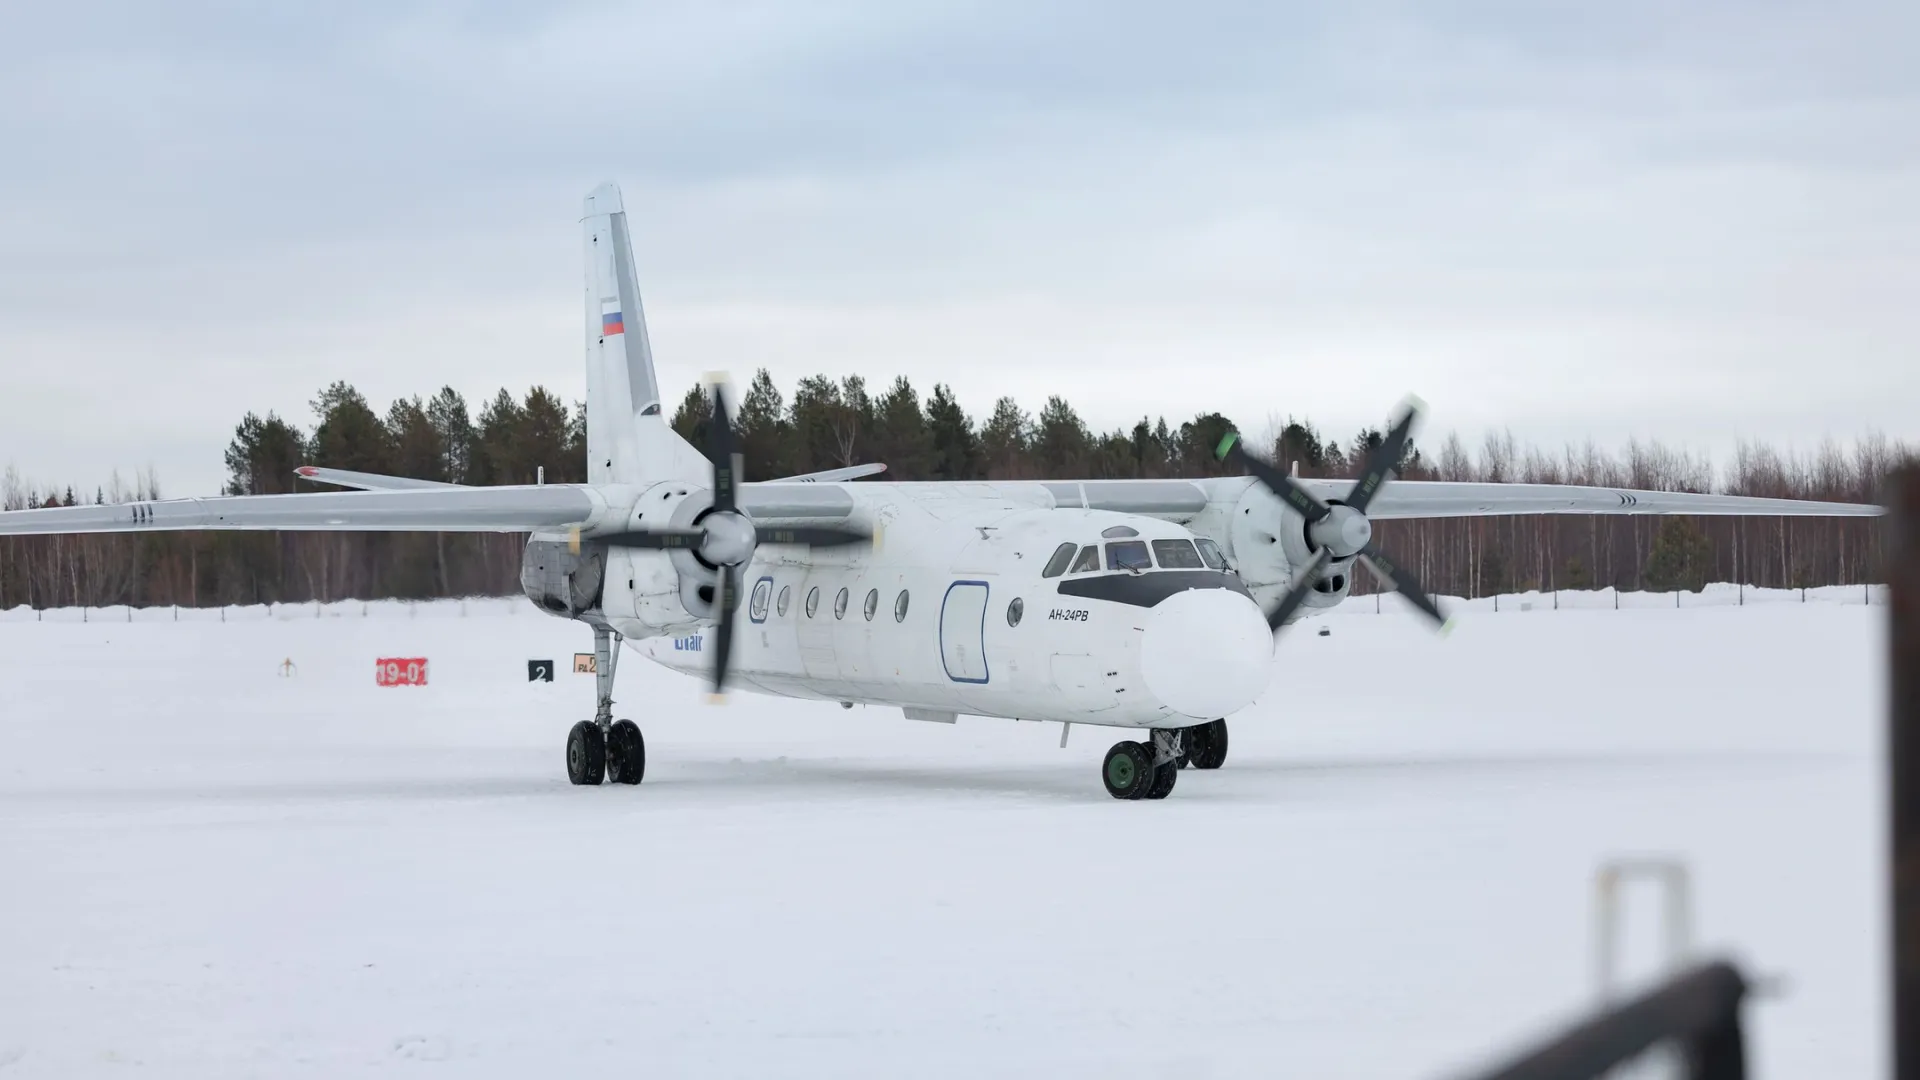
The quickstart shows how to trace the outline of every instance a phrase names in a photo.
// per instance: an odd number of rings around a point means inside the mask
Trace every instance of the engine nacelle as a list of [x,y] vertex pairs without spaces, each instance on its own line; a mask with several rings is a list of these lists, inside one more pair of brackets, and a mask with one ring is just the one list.
[[[1235,567],[1261,606],[1271,611],[1289,589],[1298,568],[1307,565],[1315,551],[1308,539],[1305,519],[1264,486],[1250,483],[1232,510],[1228,527]],[[1303,603],[1305,607],[1330,608],[1344,600],[1350,589],[1354,556],[1329,561]]]
[[529,540],[523,552],[520,579],[523,592],[541,609],[558,617],[576,619],[600,611],[606,580],[607,546],[589,541],[581,543],[576,551],[567,541]]
[[[713,600],[719,577],[717,570],[689,549],[675,549],[664,553],[675,577],[669,583],[652,576],[652,585],[643,587],[636,581],[635,616],[653,625],[666,627],[713,621],[716,616]],[[712,505],[712,493],[708,489],[685,482],[663,482],[648,489],[637,501],[629,527],[635,529],[687,528],[696,525]]]

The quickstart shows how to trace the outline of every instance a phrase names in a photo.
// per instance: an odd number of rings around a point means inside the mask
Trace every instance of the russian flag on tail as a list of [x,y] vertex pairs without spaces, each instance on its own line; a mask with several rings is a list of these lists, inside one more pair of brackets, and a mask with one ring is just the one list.
[[621,313],[617,311],[603,313],[602,337],[624,334],[624,327]]

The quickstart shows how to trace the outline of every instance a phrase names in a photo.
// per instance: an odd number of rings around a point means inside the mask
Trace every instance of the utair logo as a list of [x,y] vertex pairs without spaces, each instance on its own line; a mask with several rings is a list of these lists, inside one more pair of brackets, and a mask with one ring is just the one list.
[[673,639],[673,646],[676,651],[701,651],[702,639],[700,635],[687,636]]

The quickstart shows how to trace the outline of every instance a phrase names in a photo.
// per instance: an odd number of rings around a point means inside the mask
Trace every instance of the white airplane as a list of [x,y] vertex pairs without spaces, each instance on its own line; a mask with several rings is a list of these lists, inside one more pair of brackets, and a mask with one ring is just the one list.
[[1356,561],[1442,626],[1447,620],[1410,574],[1372,541],[1372,519],[1532,514],[1874,515],[1875,506],[1548,485],[1391,481],[1420,412],[1416,401],[1402,408],[1356,482],[1294,478],[1245,453],[1231,436],[1219,451],[1251,475],[1197,479],[1030,482],[847,483],[881,465],[745,484],[719,382],[705,453],[681,439],[663,418],[619,189],[606,183],[585,199],[588,483],[470,488],[310,467],[302,474],[355,492],[198,498],[0,513],[0,535],[197,529],[529,532],[520,576],[524,593],[544,611],[592,627],[597,665],[597,713],[571,727],[564,760],[573,784],[639,783],[646,767],[643,734],[631,719],[614,719],[614,679],[622,641],[666,667],[772,695],[900,708],[908,719],[953,723],[961,715],[1059,722],[1107,726],[1137,733],[1108,751],[1100,774],[1113,797],[1161,799],[1173,789],[1180,767],[1218,768],[1227,756],[1227,718],[1265,690],[1278,629],[1345,600]]

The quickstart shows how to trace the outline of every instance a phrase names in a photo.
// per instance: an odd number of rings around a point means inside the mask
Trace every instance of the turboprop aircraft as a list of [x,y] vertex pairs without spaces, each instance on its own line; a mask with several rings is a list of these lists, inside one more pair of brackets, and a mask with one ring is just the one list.
[[614,717],[614,681],[623,642],[667,667],[764,694],[898,708],[909,719],[952,723],[961,715],[1058,722],[1111,727],[1134,733],[1108,750],[1100,775],[1114,798],[1165,798],[1183,766],[1219,768],[1228,753],[1227,719],[1264,691],[1279,629],[1344,601],[1358,563],[1439,626],[1447,619],[1410,573],[1374,542],[1372,520],[1528,514],[1867,515],[1873,506],[1549,485],[1392,481],[1422,408],[1410,400],[1353,482],[1294,478],[1248,452],[1231,436],[1218,451],[1249,474],[1198,479],[1025,482],[850,483],[881,465],[754,483],[742,477],[723,384],[715,382],[708,446],[694,449],[663,419],[620,191],[606,183],[585,198],[584,219],[588,482],[475,488],[311,467],[302,475],[359,491],[200,498],[0,512],[0,535],[193,529],[528,532],[520,576],[524,594],[544,611],[591,627],[596,654],[596,714],[571,726],[565,764],[572,784],[640,783],[647,759],[637,723]]

